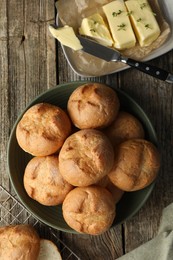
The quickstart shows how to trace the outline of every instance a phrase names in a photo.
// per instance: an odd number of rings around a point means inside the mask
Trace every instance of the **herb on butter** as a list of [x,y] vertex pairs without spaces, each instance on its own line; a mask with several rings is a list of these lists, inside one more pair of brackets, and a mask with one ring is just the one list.
[[142,18],[140,18],[135,21],[140,22],[142,21]]
[[117,12],[112,12],[112,16],[115,17],[119,15],[124,11],[120,10]]
[[151,29],[151,26],[149,24],[145,24],[145,28],[147,29]]
[[140,4],[140,6],[141,10],[142,9],[146,7],[147,7],[148,4],[147,3],[144,3]]
[[127,16],[128,16],[132,15],[133,11],[129,11],[128,13],[127,11]]
[[96,32],[95,29],[90,29],[91,32]]
[[124,30],[125,32],[126,28],[125,29],[126,25],[127,24],[122,23],[122,24],[116,26],[119,28],[118,31],[120,30]]

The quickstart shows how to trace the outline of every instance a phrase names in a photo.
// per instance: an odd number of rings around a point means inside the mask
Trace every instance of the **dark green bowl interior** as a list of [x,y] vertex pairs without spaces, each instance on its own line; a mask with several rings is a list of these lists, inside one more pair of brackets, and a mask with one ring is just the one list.
[[[23,186],[23,176],[26,165],[31,158],[31,156],[22,150],[19,146],[17,142],[15,133],[16,127],[24,112],[31,106],[37,103],[41,102],[45,102],[53,104],[65,109],[66,107],[67,101],[71,93],[79,86],[88,82],[81,81],[77,81],[59,85],[54,88],[49,90],[35,98],[33,102],[30,103],[19,117],[14,126],[11,133],[8,146],[8,162],[9,174],[12,185],[17,194],[21,201],[28,210],[30,212],[37,218],[44,223],[50,226],[59,230],[68,232],[77,233],[67,225],[63,218],[62,214],[62,210],[61,206],[57,206],[51,207],[44,206],[31,199],[26,193]],[[125,221],[134,215],[143,205],[148,198],[154,186],[154,182],[151,185],[144,189],[134,192],[129,193],[125,193],[120,201],[117,206],[117,215],[113,225],[114,226],[121,223]],[[121,109],[131,113],[139,119],[143,125],[146,135],[146,139],[150,141],[155,144],[157,144],[157,140],[155,132],[150,121],[147,116],[141,108],[133,99],[123,92],[117,89],[117,93],[120,100],[121,105]]]

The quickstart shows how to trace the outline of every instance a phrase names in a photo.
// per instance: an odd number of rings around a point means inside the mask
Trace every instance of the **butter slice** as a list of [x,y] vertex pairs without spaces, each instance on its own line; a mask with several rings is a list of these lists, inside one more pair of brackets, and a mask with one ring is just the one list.
[[54,38],[56,38],[61,44],[71,48],[72,49],[76,51],[81,49],[83,48],[79,40],[76,36],[74,31],[73,28],[67,25],[63,26],[65,27],[61,27],[56,29],[54,27],[50,26],[49,25],[49,29]]
[[111,2],[103,6],[103,10],[105,14],[108,21],[114,42],[114,47],[121,50],[122,49],[130,48],[135,46],[136,40],[130,21],[129,17],[127,14],[127,10],[123,0],[118,0]]
[[130,16],[135,33],[141,47],[148,46],[154,41],[157,39],[160,34],[160,29],[150,6],[147,0],[129,0],[125,2],[125,3],[129,13],[130,13]]
[[111,46],[113,45],[113,41],[111,37],[111,35],[101,15],[97,13],[83,19],[81,25],[81,26],[79,29],[79,33],[82,35],[88,36],[94,39],[101,44],[107,46]]

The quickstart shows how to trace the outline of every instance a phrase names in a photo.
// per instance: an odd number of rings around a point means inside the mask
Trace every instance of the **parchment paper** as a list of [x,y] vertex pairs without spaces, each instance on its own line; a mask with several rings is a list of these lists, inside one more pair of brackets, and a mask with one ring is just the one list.
[[[112,1],[110,0],[59,0],[56,5],[58,12],[59,20],[62,25],[68,25],[73,27],[77,34],[83,18],[88,16],[97,12],[103,15],[102,6]],[[120,62],[107,62],[92,56],[82,51],[74,51],[69,48],[65,48],[66,54],[70,60],[74,69],[75,69],[81,74],[93,76],[97,76],[109,74],[126,66]],[[170,27],[165,20],[161,11],[157,0],[148,0],[151,6],[154,13],[156,13],[156,18],[161,29],[161,33],[157,40],[153,42],[150,46],[146,47],[140,47],[139,44],[132,48],[121,51],[123,55],[137,60],[141,60],[143,59],[154,50],[160,47],[166,40],[170,32]]]

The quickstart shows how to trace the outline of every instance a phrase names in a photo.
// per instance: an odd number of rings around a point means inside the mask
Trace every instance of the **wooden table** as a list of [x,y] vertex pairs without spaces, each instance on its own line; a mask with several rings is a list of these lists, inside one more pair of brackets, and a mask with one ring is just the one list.
[[[55,16],[55,2],[51,0],[18,0],[14,1],[0,0],[0,99],[1,113],[0,136],[0,171],[1,183],[6,189],[10,189],[7,165],[7,146],[9,135],[13,125],[19,114],[31,100],[41,93],[48,89],[56,86],[57,84],[81,79],[90,80],[86,78],[82,78],[74,73],[68,65],[60,46],[50,35],[48,28],[48,24],[54,22]],[[161,215],[163,208],[173,201],[173,118],[172,114],[173,110],[173,85],[157,80],[133,69],[128,70],[115,74],[94,79],[97,81],[114,85],[130,94],[142,107],[152,121],[157,133],[162,157],[162,164],[160,173],[154,190],[151,196],[143,208],[130,220],[125,223],[114,228],[102,235],[96,236],[69,234],[60,232],[61,237],[78,255],[82,260],[95,259],[100,260],[115,259],[153,238],[157,233]],[[156,65],[173,72],[173,51],[170,52],[152,61],[151,64]]]

